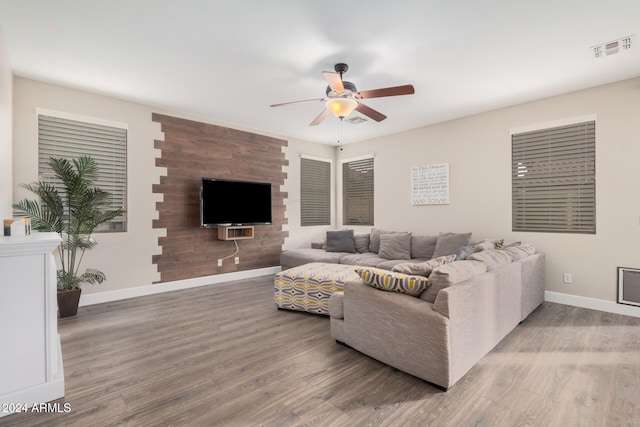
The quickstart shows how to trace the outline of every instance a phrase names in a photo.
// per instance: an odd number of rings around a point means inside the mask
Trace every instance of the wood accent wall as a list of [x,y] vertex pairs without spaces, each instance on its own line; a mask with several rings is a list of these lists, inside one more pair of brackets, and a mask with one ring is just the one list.
[[[163,194],[163,201],[157,203],[158,219],[153,221],[153,228],[166,230],[166,237],[159,238],[162,254],[153,256],[153,263],[157,264],[163,282],[280,265],[279,258],[287,232],[281,226],[286,223],[284,201],[287,194],[280,191],[287,175],[282,168],[288,164],[282,149],[287,145],[287,141],[233,129],[154,113],[151,120],[161,124],[164,140],[155,140],[155,147],[161,151],[160,157],[156,158],[156,166],[167,168],[167,175],[162,177],[159,184],[153,185],[153,192]],[[232,254],[235,250],[234,241],[222,241],[217,239],[217,228],[200,228],[199,201],[200,181],[201,177],[267,182],[272,182],[273,225],[255,225],[255,238],[238,241],[240,264],[236,266],[233,257],[224,260],[222,268],[217,266],[217,260]]]

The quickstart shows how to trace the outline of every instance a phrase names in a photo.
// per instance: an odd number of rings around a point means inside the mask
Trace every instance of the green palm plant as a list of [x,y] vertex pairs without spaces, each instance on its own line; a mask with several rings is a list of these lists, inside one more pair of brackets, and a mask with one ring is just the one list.
[[80,273],[80,267],[85,251],[93,248],[97,243],[91,236],[96,226],[109,221],[123,213],[123,209],[107,210],[109,193],[93,186],[99,170],[96,161],[89,156],[84,155],[71,161],[63,158],[51,158],[47,161],[56,178],[63,186],[57,188],[49,182],[41,181],[20,185],[39,197],[39,201],[25,199],[13,205],[19,215],[30,218],[32,230],[57,232],[63,240],[58,249],[60,267],[57,272],[57,291],[79,289],[82,283],[96,284],[101,283],[106,279],[105,273],[89,268]]

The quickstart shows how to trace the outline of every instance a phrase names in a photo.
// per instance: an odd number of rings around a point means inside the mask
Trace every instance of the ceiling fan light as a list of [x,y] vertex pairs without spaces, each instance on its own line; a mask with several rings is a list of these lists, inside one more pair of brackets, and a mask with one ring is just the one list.
[[357,107],[358,103],[357,101],[351,98],[334,98],[329,100],[326,104],[327,109],[335,116],[339,118],[344,118],[348,116]]

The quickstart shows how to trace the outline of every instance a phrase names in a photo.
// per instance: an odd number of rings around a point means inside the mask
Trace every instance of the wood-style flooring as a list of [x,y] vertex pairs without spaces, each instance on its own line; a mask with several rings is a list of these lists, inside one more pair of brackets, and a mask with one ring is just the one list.
[[80,308],[76,318],[59,320],[66,381],[66,396],[57,402],[70,404],[70,413],[18,413],[0,419],[1,426],[383,426],[640,426],[640,319],[545,302],[446,393],[425,382],[391,368],[330,339],[328,317],[277,310],[273,303],[273,276],[267,276]]

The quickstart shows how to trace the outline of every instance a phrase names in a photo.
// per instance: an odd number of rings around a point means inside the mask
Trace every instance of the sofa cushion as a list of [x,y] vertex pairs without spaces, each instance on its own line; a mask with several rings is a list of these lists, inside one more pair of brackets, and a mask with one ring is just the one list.
[[534,243],[528,243],[522,244],[517,246],[509,247],[503,250],[503,252],[508,254],[511,256],[512,260],[516,261],[526,257],[534,254],[536,250]]
[[412,259],[408,260],[404,259],[396,260],[386,260],[386,259],[382,261],[375,265],[375,267],[380,268],[386,270],[392,270],[396,265],[410,263],[418,263],[427,261],[429,260],[423,259]]
[[382,234],[380,237],[380,245],[379,256],[383,258],[392,260],[411,259],[411,233],[394,233],[392,234]]
[[451,263],[445,264],[434,269],[431,273],[429,277],[431,284],[427,290],[419,297],[431,303],[434,303],[437,295],[440,290],[454,284],[464,282],[472,277],[487,272],[487,265],[481,261],[471,260],[463,260],[461,261],[455,261]]
[[511,263],[512,259],[511,255],[504,251],[496,250],[484,250],[486,251],[477,252],[470,255],[467,259],[470,260],[474,260],[484,262],[487,266],[487,271],[491,271],[503,265]]
[[326,242],[326,252],[344,252],[355,253],[355,246],[354,233],[352,229],[347,230],[339,230],[327,231],[326,234],[327,241]]
[[366,253],[344,254],[339,260],[340,264],[352,265],[357,266],[363,266],[374,267],[383,262],[388,260],[380,257],[375,253],[368,252]]
[[365,284],[381,290],[387,291],[404,293],[413,296],[418,296],[426,290],[429,286],[429,279],[422,276],[416,276],[393,272],[376,268],[358,267],[356,271],[360,276]]
[[472,233],[440,233],[437,240],[433,256],[435,258],[442,256],[450,255],[455,254],[458,249],[464,246],[469,245],[469,241]]
[[406,274],[414,275],[418,275],[427,277],[431,274],[432,270],[439,266],[452,262],[456,259],[456,255],[450,255],[446,256],[440,257],[426,261],[418,263],[404,263],[396,265],[390,270]]
[[364,234],[356,234],[354,235],[355,247],[356,252],[360,253],[364,253],[369,252],[370,240],[370,235],[371,234],[368,233]]
[[411,258],[416,259],[416,258],[428,260],[432,258],[434,253],[436,244],[437,242],[438,236],[428,236],[412,235],[411,240]]

